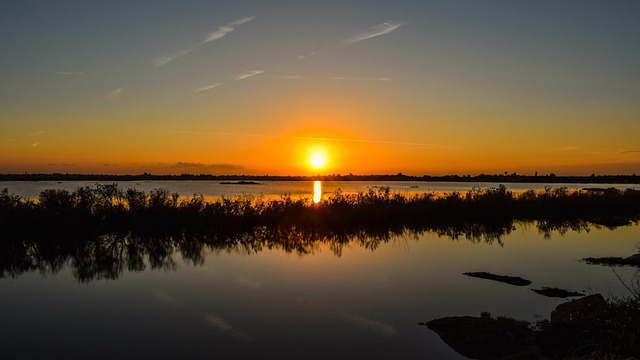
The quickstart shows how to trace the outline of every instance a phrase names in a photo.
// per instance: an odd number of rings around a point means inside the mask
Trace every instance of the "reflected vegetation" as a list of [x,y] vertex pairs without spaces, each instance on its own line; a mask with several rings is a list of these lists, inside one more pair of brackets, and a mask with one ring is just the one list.
[[429,193],[407,196],[391,193],[385,188],[357,194],[335,193],[318,202],[284,196],[275,201],[249,196],[207,202],[201,195],[183,199],[160,188],[148,193],[130,189],[123,191],[115,185],[95,185],[70,192],[62,190],[46,190],[34,201],[21,198],[4,191],[0,192],[0,222],[3,232],[0,242],[0,277],[14,277],[26,272],[55,273],[66,267],[72,269],[74,276],[81,282],[117,278],[125,271],[141,271],[147,269],[174,270],[177,266],[177,256],[195,265],[202,264],[208,252],[234,252],[252,254],[269,248],[302,255],[312,254],[325,245],[337,256],[341,256],[343,248],[348,245],[374,250],[384,243],[401,240],[416,239],[423,234],[431,233],[454,240],[465,239],[475,243],[503,244],[503,239],[518,226],[534,226],[547,237],[553,232],[586,231],[593,227],[612,227],[637,222],[640,211],[640,190],[613,190],[568,192],[564,189],[548,189],[543,192],[527,192],[515,195],[502,186],[484,191],[472,190],[464,194],[454,193],[438,196]]

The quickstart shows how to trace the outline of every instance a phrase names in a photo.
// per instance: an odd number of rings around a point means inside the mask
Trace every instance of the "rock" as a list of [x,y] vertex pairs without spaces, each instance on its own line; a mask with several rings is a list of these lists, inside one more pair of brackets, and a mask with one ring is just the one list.
[[467,357],[475,359],[538,359],[533,331],[529,327],[529,323],[506,318],[500,318],[463,316],[461,317],[449,317],[433,320],[426,323],[427,327],[437,333],[442,339],[446,343],[457,352]]
[[637,262],[640,263],[640,253],[629,256],[629,257],[626,258],[627,261]]
[[614,266],[640,266],[640,254],[635,254],[626,258],[618,257],[606,257],[596,258],[590,257],[582,259],[589,264],[599,265]]
[[462,274],[467,276],[485,279],[492,280],[518,286],[526,286],[531,284],[531,281],[518,277],[492,274],[485,272],[466,272]]
[[560,304],[556,308],[551,314],[551,325],[578,325],[587,323],[602,318],[607,308],[607,304],[601,294],[595,294],[589,296]]
[[562,298],[584,296],[584,294],[577,292],[556,288],[543,287],[542,289],[530,289],[533,291],[544,296],[551,297]]

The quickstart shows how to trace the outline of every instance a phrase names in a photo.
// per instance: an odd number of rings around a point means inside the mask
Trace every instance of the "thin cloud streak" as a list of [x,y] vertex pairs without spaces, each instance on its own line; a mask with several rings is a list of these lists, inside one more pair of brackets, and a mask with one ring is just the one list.
[[278,79],[294,80],[298,80],[309,79],[300,75],[264,75],[265,78]]
[[383,77],[347,77],[341,76],[343,77],[333,77],[329,79],[333,80],[337,80],[354,81],[389,81],[393,80],[391,78]]
[[423,143],[405,142],[381,140],[350,139],[345,139],[321,137],[290,136],[285,136],[266,134],[237,133],[229,132],[219,132],[197,131],[164,130],[147,130],[147,132],[173,133],[176,134],[205,134],[216,135],[235,136],[256,137],[283,138],[301,140],[328,141],[335,142],[369,143],[395,145],[411,146],[431,148],[440,148],[444,147],[443,145]]
[[246,23],[254,19],[255,15],[250,17],[247,17],[234,21],[223,26],[218,27],[218,30],[207,35],[204,40],[186,49],[176,51],[170,54],[164,55],[156,58],[152,62],[157,66],[161,66],[166,64],[191,52],[196,48],[204,44],[221,39],[237,27]]
[[208,34],[204,41],[199,44],[202,44],[206,43],[220,39],[235,29],[235,27],[242,25],[254,19],[255,15],[250,17],[246,17],[242,19],[235,21],[223,26],[219,27],[217,31]]
[[220,86],[224,84],[225,83],[219,82],[215,83],[212,83],[214,84],[204,86],[195,90],[195,92],[201,92],[213,89]]
[[398,22],[388,21],[381,24],[374,26],[363,32],[355,34],[351,36],[340,41],[339,45],[333,48],[333,49],[317,51],[318,52],[311,52],[305,55],[296,55],[297,60],[304,60],[310,57],[321,54],[325,52],[335,50],[338,48],[346,47],[355,44],[359,42],[377,37],[383,35],[388,34],[396,30],[405,24],[404,22]]
[[640,150],[621,150],[623,151],[619,151],[619,153],[623,154],[628,153],[640,153]]
[[186,50],[179,50],[171,54],[161,56],[153,60],[154,64],[157,66],[161,66],[175,59],[185,55],[189,53],[193,50],[194,46],[190,49]]
[[341,41],[341,46],[348,46],[369,39],[393,32],[403,25],[404,23],[388,21],[378,25],[372,27],[366,31],[361,33],[355,34]]
[[579,147],[575,146],[567,146],[557,149],[557,151],[575,151],[580,149]]
[[235,76],[233,79],[234,81],[243,80],[257,75],[262,74],[266,71],[263,70],[251,70]]
[[179,168],[198,168],[207,169],[230,170],[240,170],[244,168],[244,166],[227,163],[208,164],[188,162],[178,162],[172,167]]
[[[251,77],[265,73],[265,71],[263,70],[250,70],[234,76],[231,81],[237,81],[247,79]],[[194,90],[196,92],[201,92],[210,90],[225,84],[224,82],[217,82],[212,84],[201,87]]]
[[56,73],[60,75],[85,75],[85,73],[83,72],[72,72],[60,71]]
[[36,132],[27,134],[26,136],[36,136],[41,135],[45,133],[44,131],[38,131]]
[[122,88],[118,88],[111,91],[111,92],[106,95],[105,94],[105,99],[114,99],[118,97],[122,94],[123,90]]

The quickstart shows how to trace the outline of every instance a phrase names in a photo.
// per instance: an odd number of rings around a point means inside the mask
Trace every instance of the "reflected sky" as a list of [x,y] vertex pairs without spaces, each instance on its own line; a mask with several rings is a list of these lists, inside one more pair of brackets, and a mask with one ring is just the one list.
[[[107,277],[80,284],[72,263],[67,262],[60,270],[43,276],[36,270],[0,280],[0,305],[5,315],[0,333],[5,341],[5,354],[36,358],[53,353],[79,358],[83,353],[101,354],[107,357],[147,357],[284,358],[408,358],[464,359],[448,348],[432,331],[416,323],[448,315],[478,315],[482,311],[529,320],[547,316],[562,300],[543,297],[526,288],[462,276],[464,271],[486,271],[523,277],[533,281],[532,288],[547,286],[580,291],[591,289],[607,295],[625,293],[609,268],[584,264],[578,259],[588,256],[624,256],[633,252],[639,230],[638,225],[614,229],[592,228],[588,231],[552,232],[546,239],[536,227],[520,224],[499,243],[495,242],[457,240],[434,233],[394,236],[372,248],[355,236],[336,255],[334,242],[318,242],[312,253],[289,252],[265,242],[252,248],[218,249],[205,247],[200,262],[195,262],[176,247],[171,267],[152,267],[147,259],[144,268],[123,269],[116,281]],[[122,241],[119,249],[111,239],[102,239],[102,244],[118,253],[142,247],[133,239]],[[155,240],[146,245],[149,249],[171,243]],[[623,268],[619,272],[625,277],[633,276],[635,269]],[[39,347],[27,346],[34,341],[41,343]],[[65,331],[54,331],[64,325]]]

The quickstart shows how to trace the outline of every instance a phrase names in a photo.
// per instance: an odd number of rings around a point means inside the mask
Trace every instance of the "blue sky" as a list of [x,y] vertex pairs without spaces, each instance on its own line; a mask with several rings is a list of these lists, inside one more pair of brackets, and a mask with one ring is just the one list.
[[238,171],[249,173],[305,173],[301,155],[286,157],[287,153],[304,153],[304,147],[324,146],[332,156],[327,172],[475,173],[479,172],[532,171],[567,173],[640,173],[640,69],[640,3],[631,1],[233,1],[4,1],[0,6],[0,153],[0,172],[177,172],[176,163],[193,164],[193,172]]

